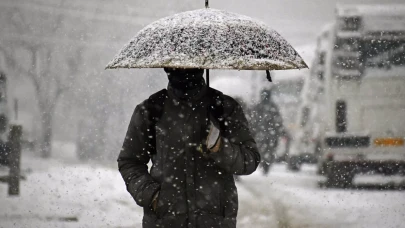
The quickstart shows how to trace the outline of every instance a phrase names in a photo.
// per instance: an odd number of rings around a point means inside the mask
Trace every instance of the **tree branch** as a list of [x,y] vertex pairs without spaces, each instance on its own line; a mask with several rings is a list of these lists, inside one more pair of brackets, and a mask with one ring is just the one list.
[[37,53],[37,51],[39,50],[32,47],[30,49],[32,56],[31,55],[32,61],[31,70],[29,73],[31,74],[29,75],[33,82],[37,96],[39,96],[38,99],[39,100],[41,99],[40,94],[41,87],[40,84],[39,78],[37,78],[37,74],[35,74],[35,69],[37,65],[38,58]]
[[6,61],[7,64],[12,66],[13,68],[17,65],[12,53],[8,51],[4,48],[1,45],[0,47],[0,51],[3,52],[3,56],[5,57]]

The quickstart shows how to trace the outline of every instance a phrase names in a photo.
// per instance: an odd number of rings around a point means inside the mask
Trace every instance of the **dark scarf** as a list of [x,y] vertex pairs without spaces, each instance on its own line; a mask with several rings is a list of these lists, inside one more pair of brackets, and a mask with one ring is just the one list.
[[170,69],[164,68],[168,76],[169,82],[168,89],[173,91],[174,95],[180,99],[184,100],[188,100],[195,97],[199,94],[205,89],[206,85],[203,76],[204,71],[201,69]]

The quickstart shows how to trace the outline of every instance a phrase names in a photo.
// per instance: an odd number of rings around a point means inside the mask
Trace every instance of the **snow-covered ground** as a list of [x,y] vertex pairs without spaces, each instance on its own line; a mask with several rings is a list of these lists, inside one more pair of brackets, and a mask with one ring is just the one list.
[[[115,167],[106,167],[95,163],[90,164],[78,163],[75,159],[73,154],[68,152],[73,149],[69,144],[57,146],[60,152],[57,157],[46,161],[36,158],[29,153],[23,154],[22,163],[23,169],[27,179],[21,182],[21,195],[17,197],[7,197],[7,186],[0,183],[0,228],[17,227],[46,227],[141,227],[142,211],[134,202],[126,190],[121,177]],[[240,207],[238,219],[238,228],[283,227],[405,227],[405,191],[349,190],[323,189],[318,187],[318,182],[323,179],[315,175],[315,169],[307,165],[303,171],[299,173],[287,172],[284,165],[275,165],[272,169],[270,175],[266,178],[257,172],[250,176],[242,178],[238,185]]]
[[[131,197],[126,191],[121,177],[116,169],[94,164],[90,165],[76,162],[71,154],[67,153],[62,149],[69,149],[70,145],[62,146],[58,159],[41,160],[29,154],[23,154],[22,161],[22,169],[26,176],[26,180],[21,182],[21,195],[17,197],[7,197],[7,185],[0,183],[0,228],[14,227],[21,228],[25,227],[29,228],[68,227],[133,227],[141,219],[142,211],[133,202]],[[63,156],[63,161],[59,158]]]
[[242,199],[241,211],[245,213],[241,217],[248,216],[254,218],[250,213],[259,208],[266,208],[261,210],[263,218],[270,210],[273,214],[269,217],[274,217],[277,226],[256,225],[259,220],[253,220],[246,222],[242,219],[239,223],[246,223],[247,228],[249,223],[255,225],[252,227],[374,227],[378,228],[383,227],[405,227],[405,191],[393,190],[379,190],[382,188],[391,186],[393,182],[400,186],[405,178],[399,177],[360,176],[355,179],[355,187],[363,187],[368,190],[357,190],[353,188],[349,190],[337,189],[329,189],[319,188],[320,184],[324,181],[323,177],[317,176],[315,167],[311,166],[304,166],[303,172],[295,173],[286,171],[285,165],[276,165],[272,168],[271,173],[268,177],[264,177],[257,171],[253,175],[243,178],[239,185],[239,192],[251,192],[251,201],[254,202],[252,207],[248,204],[243,204],[244,199]]

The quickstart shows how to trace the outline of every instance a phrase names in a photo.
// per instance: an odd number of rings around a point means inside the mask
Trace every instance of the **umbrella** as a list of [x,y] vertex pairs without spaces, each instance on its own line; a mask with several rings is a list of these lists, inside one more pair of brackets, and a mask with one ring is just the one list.
[[279,70],[307,68],[306,64],[293,47],[275,31],[271,29],[262,22],[243,15],[215,9],[208,8],[208,1],[206,1],[206,8],[181,13],[161,19],[145,27],[123,48],[107,66],[106,69],[123,68],[189,68],[212,69],[259,70],[266,70],[268,78],[271,82],[269,70]]

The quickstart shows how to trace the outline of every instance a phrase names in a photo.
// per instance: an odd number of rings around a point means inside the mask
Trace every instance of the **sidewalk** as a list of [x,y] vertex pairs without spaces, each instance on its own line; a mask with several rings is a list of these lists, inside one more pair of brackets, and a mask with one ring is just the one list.
[[21,182],[21,195],[17,197],[8,197],[6,184],[0,184],[0,228],[7,228],[12,227],[21,228],[25,227],[30,228],[37,227],[41,228],[52,227],[141,227],[142,209],[137,207],[133,200],[126,190],[122,179],[118,171],[113,169],[93,166],[83,164],[75,165],[71,159],[68,163],[55,159],[43,160],[24,153],[22,159],[22,170],[25,171],[27,180]]

